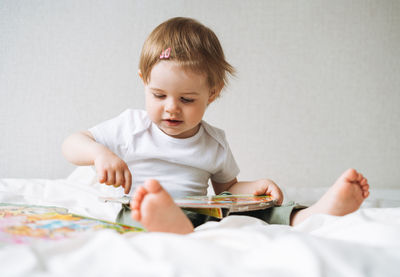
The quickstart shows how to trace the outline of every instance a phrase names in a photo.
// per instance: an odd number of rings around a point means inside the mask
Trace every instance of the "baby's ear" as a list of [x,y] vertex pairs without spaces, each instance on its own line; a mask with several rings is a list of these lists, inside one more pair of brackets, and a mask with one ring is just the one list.
[[148,79],[147,82],[144,78],[142,73],[140,69],[138,69],[138,74],[141,79],[143,83],[143,85],[147,85],[147,83]]
[[210,89],[208,104],[212,103],[220,94],[221,90],[222,92],[223,86],[215,86],[215,87]]

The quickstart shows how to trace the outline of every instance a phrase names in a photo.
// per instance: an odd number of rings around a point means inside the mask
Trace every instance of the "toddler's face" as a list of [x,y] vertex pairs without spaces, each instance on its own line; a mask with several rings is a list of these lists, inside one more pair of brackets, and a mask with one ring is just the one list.
[[185,70],[175,62],[171,61],[161,61],[152,68],[149,82],[144,84],[146,97],[146,109],[150,118],[162,131],[170,136],[178,138],[187,138],[196,134],[199,128],[199,126],[208,104],[212,102],[215,98],[216,93],[211,93],[212,91],[209,86],[205,75],[195,73],[189,70]]

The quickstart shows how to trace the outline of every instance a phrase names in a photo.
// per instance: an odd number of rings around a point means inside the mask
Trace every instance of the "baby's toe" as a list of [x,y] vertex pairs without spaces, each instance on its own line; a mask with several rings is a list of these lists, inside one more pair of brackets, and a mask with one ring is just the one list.
[[130,202],[130,206],[132,210],[137,209],[137,211],[140,207],[140,202],[136,201],[137,200],[133,200]]
[[368,180],[365,178],[361,180],[360,184],[362,187],[369,186],[368,184]]
[[142,201],[144,197],[147,193],[147,190],[143,187],[141,186],[137,188],[132,198],[133,198],[133,200],[140,202]]
[[358,173],[357,181],[361,183],[361,182],[364,178],[364,176],[360,173]]
[[139,210],[134,209],[133,211],[132,209],[131,215],[132,219],[137,220],[135,221],[140,221],[140,214]]

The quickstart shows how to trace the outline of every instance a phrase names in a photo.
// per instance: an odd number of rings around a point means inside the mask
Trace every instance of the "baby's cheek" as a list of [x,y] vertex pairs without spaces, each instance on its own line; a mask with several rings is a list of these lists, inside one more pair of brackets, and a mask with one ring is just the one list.
[[153,105],[146,105],[146,110],[151,121],[155,122],[156,123],[160,120],[161,114],[160,116],[160,111]]

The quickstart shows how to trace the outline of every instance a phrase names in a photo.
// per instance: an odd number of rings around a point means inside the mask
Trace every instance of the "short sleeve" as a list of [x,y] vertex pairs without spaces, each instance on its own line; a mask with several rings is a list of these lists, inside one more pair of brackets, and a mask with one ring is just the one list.
[[104,145],[113,152],[123,159],[132,141],[134,134],[144,128],[145,124],[148,119],[144,111],[136,110],[126,110],[116,117],[101,123],[93,127],[88,130],[93,136],[97,142]]
[[215,173],[211,175],[211,180],[216,182],[219,183],[226,183],[231,181],[236,178],[240,171],[240,170],[236,162],[228,144],[226,143],[224,147],[225,151],[224,156],[225,157],[221,164],[220,169]]

